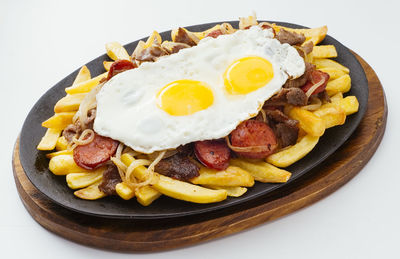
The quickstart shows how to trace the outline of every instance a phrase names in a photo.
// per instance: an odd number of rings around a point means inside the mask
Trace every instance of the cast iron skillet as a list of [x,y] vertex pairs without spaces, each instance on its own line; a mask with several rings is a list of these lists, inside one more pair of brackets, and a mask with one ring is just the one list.
[[[128,219],[132,218],[141,219],[169,218],[200,214],[213,211],[219,211],[225,208],[236,208],[259,197],[270,193],[274,190],[285,187],[317,165],[321,163],[349,138],[360,122],[367,108],[368,96],[368,83],[361,65],[348,49],[332,37],[327,36],[321,44],[334,44],[340,56],[336,60],[350,69],[350,75],[352,79],[352,87],[348,95],[355,95],[360,104],[358,113],[348,116],[344,125],[331,128],[327,130],[311,153],[287,169],[292,173],[291,179],[286,184],[274,184],[256,183],[253,187],[249,188],[246,194],[238,198],[229,198],[222,202],[210,204],[195,204],[177,200],[163,196],[147,207],[142,206],[134,199],[127,201],[123,200],[118,197],[108,197],[94,201],[83,200],[75,197],[72,190],[66,184],[65,176],[55,176],[48,169],[48,160],[44,155],[48,152],[38,151],[36,147],[46,130],[40,124],[45,120],[53,115],[53,108],[56,102],[65,95],[64,88],[70,86],[78,72],[79,68],[62,80],[44,94],[36,103],[29,113],[24,123],[20,137],[20,160],[26,174],[35,187],[54,202],[66,208],[80,213],[102,217]],[[104,72],[103,61],[109,59],[105,54],[86,64],[94,76]],[[202,31],[222,22],[185,27],[191,31]],[[124,46],[131,54],[139,41],[135,41]],[[294,28],[306,28],[299,25],[279,22],[277,24]],[[161,33],[162,38],[170,40],[170,31]],[[237,28],[239,23],[235,21],[230,23]]]

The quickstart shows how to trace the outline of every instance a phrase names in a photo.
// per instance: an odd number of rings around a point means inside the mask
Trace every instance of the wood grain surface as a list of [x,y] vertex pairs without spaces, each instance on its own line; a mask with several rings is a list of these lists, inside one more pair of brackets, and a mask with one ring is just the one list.
[[358,127],[349,140],[324,162],[303,177],[284,188],[246,204],[237,208],[226,209],[221,212],[204,214],[200,217],[192,216],[175,219],[151,220],[123,220],[98,218],[77,213],[66,209],[53,203],[48,199],[32,185],[26,176],[19,161],[19,140],[15,145],[13,157],[13,167],[15,182],[21,199],[27,210],[37,222],[45,228],[63,237],[81,244],[105,249],[123,251],[155,251],[171,249],[190,245],[235,233],[278,218],[312,204],[333,192],[350,180],[364,167],[376,150],[383,136],[385,130],[387,114],[387,107],[384,92],[377,76],[373,70],[363,59],[356,55],[363,67],[368,78],[369,90],[369,97],[368,106],[365,116]]

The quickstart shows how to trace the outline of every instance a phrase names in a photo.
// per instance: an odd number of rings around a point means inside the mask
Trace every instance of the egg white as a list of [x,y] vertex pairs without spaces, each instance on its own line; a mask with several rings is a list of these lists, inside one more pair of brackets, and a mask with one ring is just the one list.
[[[273,37],[273,33],[269,30],[263,30],[256,25],[248,30],[240,30],[230,35],[223,35],[216,38],[204,38],[197,46],[182,50],[178,53],[163,57],[153,63],[144,63],[138,68],[118,74],[105,84],[97,96],[97,112],[94,124],[94,130],[101,135],[110,137],[120,141],[135,150],[145,153],[174,148],[184,144],[199,140],[216,139],[226,136],[241,122],[255,116],[266,100],[279,91],[289,76],[296,78],[304,73],[305,65],[295,48],[287,44],[282,44]],[[208,108],[186,116],[171,116],[156,105],[156,96],[160,89],[169,83],[182,79],[188,79],[206,82],[212,90],[214,95],[214,103]],[[258,56],[266,59],[273,65],[274,77],[267,85],[247,94],[241,95],[229,95],[225,90],[223,75],[228,66],[234,61],[245,56]]]

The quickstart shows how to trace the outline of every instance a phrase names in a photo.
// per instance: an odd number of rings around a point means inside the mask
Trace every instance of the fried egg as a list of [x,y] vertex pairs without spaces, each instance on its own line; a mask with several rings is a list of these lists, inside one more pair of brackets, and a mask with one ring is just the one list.
[[256,115],[266,100],[279,91],[288,78],[297,78],[304,73],[305,65],[295,48],[287,44],[282,44],[274,38],[271,30],[263,30],[256,25],[248,30],[241,30],[229,35],[222,35],[217,38],[206,38],[200,41],[198,45],[161,58],[153,63],[143,63],[139,68],[126,71],[115,76],[105,84],[97,96],[97,112],[94,124],[94,130],[101,135],[110,137],[121,142],[139,152],[147,153],[174,148],[194,141],[224,138],[242,122]]

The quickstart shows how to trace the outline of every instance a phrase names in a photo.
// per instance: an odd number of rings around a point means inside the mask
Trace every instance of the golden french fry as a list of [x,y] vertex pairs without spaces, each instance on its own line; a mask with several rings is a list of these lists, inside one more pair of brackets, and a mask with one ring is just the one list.
[[329,80],[330,81],[340,77],[344,75],[346,75],[346,73],[342,70],[337,69],[329,67],[325,67],[327,68],[319,68],[319,70],[324,71],[322,72],[328,73],[330,77]]
[[[135,168],[132,173],[134,177],[135,177],[141,181],[145,181],[148,174],[147,170],[144,166],[140,166],[136,168]],[[121,155],[121,160],[127,167],[136,159],[129,154],[125,153]]]
[[138,188],[135,193],[137,200],[140,204],[144,206],[148,206],[155,200],[161,196],[161,193],[153,188],[149,186],[145,186]]
[[67,126],[72,123],[72,119],[76,112],[60,112],[62,113],[57,113],[42,123],[42,127],[48,128],[52,128],[61,130],[63,129]]
[[349,91],[351,87],[351,80],[350,76],[346,74],[347,75],[342,76],[338,78],[328,82],[326,87],[326,91],[330,97],[331,96],[336,94],[339,92],[340,92],[344,93]]
[[331,68],[341,70],[347,74],[350,72],[348,68],[333,60],[329,59],[321,58],[323,59],[315,58],[312,63],[317,66],[316,67],[317,69],[326,68]]
[[298,107],[293,107],[289,112],[290,117],[299,121],[299,126],[306,132],[312,136],[322,136],[325,130],[325,125],[323,120],[309,111]]
[[132,59],[133,59],[142,52],[145,48],[144,49],[145,43],[145,42],[141,40],[140,40],[137,45],[135,49],[132,54]]
[[63,136],[62,136],[57,139],[56,147],[55,145],[55,147],[57,151],[66,150],[68,147],[68,143],[65,137]]
[[227,190],[214,190],[195,185],[177,180],[159,174],[159,179],[157,183],[154,184],[154,188],[160,192],[165,195],[173,198],[187,201],[197,203],[209,203],[218,202],[227,199]]
[[81,102],[82,102],[86,95],[86,93],[81,93],[79,94],[67,95],[59,100],[54,107],[54,112],[57,113],[64,112],[68,112],[77,111],[79,108]]
[[356,97],[354,96],[347,96],[339,102],[339,106],[344,110],[346,115],[350,115],[357,112],[359,108],[359,103]]
[[57,141],[62,131],[62,129],[56,128],[48,128],[45,134],[42,138],[40,142],[37,147],[38,150],[52,150],[56,147]]
[[116,191],[118,195],[122,198],[126,200],[130,200],[131,199],[136,195],[138,202],[144,206],[148,206],[149,205],[155,200],[162,195],[161,194],[161,193],[149,186],[144,186],[140,187],[134,191],[134,190],[125,183],[121,182],[116,185]]
[[291,176],[291,173],[285,170],[276,167],[268,163],[261,161],[251,161],[241,158],[230,158],[230,164],[241,168],[245,170],[251,174],[256,181],[267,183],[283,183],[288,181]]
[[317,27],[319,28],[303,29],[294,29],[273,24],[273,26],[274,30],[278,33],[281,28],[283,28],[288,31],[303,34],[306,38],[305,44],[309,41],[313,41],[313,44],[316,45],[322,41],[325,37],[327,33],[327,26]]
[[102,179],[104,170],[105,170],[105,166],[97,169],[92,172],[74,173],[67,174],[66,179],[69,188],[74,189],[78,189],[86,187],[93,184]]
[[106,196],[106,194],[99,189],[98,186],[100,185],[101,181],[100,179],[99,181],[85,188],[74,192],[74,195],[82,199],[89,200],[94,200],[99,199]]
[[227,191],[227,195],[231,197],[239,197],[243,195],[243,194],[247,192],[247,188],[243,187],[235,186],[237,187],[225,186],[224,186],[206,185],[204,185],[204,187],[217,190],[225,190]]
[[[173,179],[156,173],[158,181],[151,187],[163,194],[174,198],[191,202],[198,203],[209,203],[216,202],[224,200],[227,196],[227,192],[224,190],[213,190],[198,186],[188,183]],[[133,170],[133,175],[139,179],[144,179],[147,174],[147,169],[143,166],[139,166]],[[121,156],[121,160],[125,165],[129,166],[135,159],[130,155],[125,153]]]
[[103,65],[106,71],[109,71],[111,67],[111,65],[115,62],[111,61],[103,61]]
[[73,153],[73,151],[71,150],[66,149],[64,150],[58,151],[46,154],[46,157],[50,159],[56,156],[61,155],[72,155]]
[[[54,108],[56,114],[44,122],[43,121],[42,126],[48,128],[45,135],[40,142],[37,147],[38,150],[51,150],[55,148],[60,151],[59,137],[62,131],[66,126],[72,122],[72,118],[75,113],[68,113],[78,110],[81,99],[78,105],[76,98],[80,99],[79,96],[70,97],[66,96],[57,102]],[[73,83],[73,85],[77,84],[89,79],[91,77],[89,69],[85,66],[82,66],[78,74]]]
[[49,164],[49,169],[53,174],[58,175],[66,175],[70,173],[77,173],[88,172],[88,173],[92,172],[92,171],[84,169],[78,166],[75,162],[72,154],[67,154],[63,155],[57,155],[50,159]]
[[278,167],[286,167],[294,163],[302,158],[310,152],[314,147],[318,143],[319,137],[315,136],[307,135],[294,145],[290,147],[278,152],[271,155],[266,158],[267,162],[274,165]]
[[135,192],[125,183],[123,182],[121,182],[117,184],[115,188],[118,195],[125,200],[129,200],[133,198],[135,196]]
[[103,78],[107,77],[108,73],[109,72],[105,72],[105,73],[99,75],[91,79],[66,88],[66,90],[65,88],[66,93],[73,95],[71,94],[85,93],[89,92],[95,87],[96,87]]
[[330,101],[333,103],[339,103],[341,99],[342,101],[343,97],[343,93],[342,92],[338,92],[338,93],[330,97]]
[[[156,199],[160,196],[161,196],[161,193],[157,190],[152,187],[148,186],[145,187],[147,188],[139,188],[136,192],[136,194],[138,202],[145,206],[149,205]],[[143,166],[139,166],[139,167],[133,170],[133,175],[140,180],[143,181],[145,180],[147,175],[147,171],[145,167]],[[134,159],[131,155],[127,154],[123,154],[121,157],[121,161],[127,166],[129,166],[134,160]],[[127,190],[125,196],[129,197],[130,195],[128,191]]]
[[345,98],[343,98],[343,94],[340,92],[330,98],[332,103],[334,103],[338,105],[345,111],[346,115],[349,115],[354,113],[358,111],[359,107],[359,103],[356,97],[354,96],[348,96]]
[[91,78],[91,74],[89,70],[86,66],[82,66],[75,79],[73,83],[73,85],[89,80]]
[[312,53],[313,53],[313,58],[332,58],[337,57],[337,53],[336,49],[334,45],[323,45],[319,46],[314,46]]
[[196,177],[190,180],[193,184],[209,185],[226,186],[241,186],[250,187],[254,185],[254,177],[246,171],[238,167],[234,166],[229,166],[226,170],[219,171],[201,166],[199,172],[199,176]]
[[147,48],[153,45],[154,44],[160,45],[162,43],[162,39],[161,37],[157,31],[153,31],[152,35],[148,38],[144,46],[144,48]]
[[105,45],[106,47],[107,54],[111,59],[116,60],[130,60],[130,57],[125,48],[118,42],[110,42]]
[[316,116],[320,117],[324,122],[326,128],[329,128],[334,126],[341,125],[345,123],[346,115],[345,111],[338,105],[334,104],[325,104],[320,107],[320,108],[313,112]]
[[313,54],[311,51],[310,53],[305,56],[305,61],[311,63],[313,62],[313,57],[314,59]]

